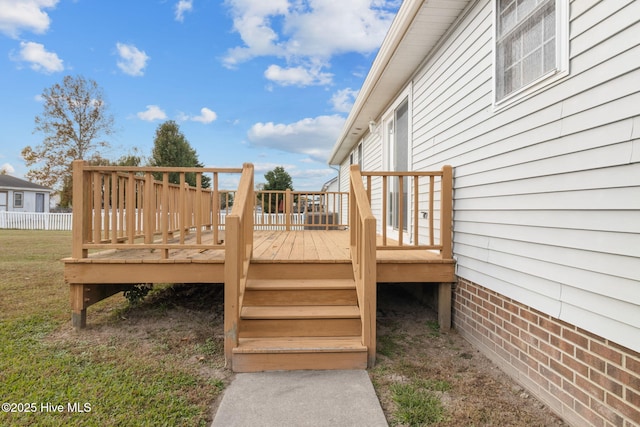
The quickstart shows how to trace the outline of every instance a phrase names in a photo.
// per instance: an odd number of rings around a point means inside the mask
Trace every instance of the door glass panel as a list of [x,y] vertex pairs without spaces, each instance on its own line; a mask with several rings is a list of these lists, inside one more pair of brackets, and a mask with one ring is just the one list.
[[[404,101],[396,110],[394,115],[395,129],[393,135],[390,135],[392,142],[390,156],[392,170],[398,172],[408,171],[409,128],[409,122],[408,101]],[[405,177],[400,178],[396,177],[392,179],[389,197],[389,225],[396,229],[401,228],[400,218],[402,218],[402,228],[405,232],[408,228],[407,199],[408,179]],[[402,179],[402,187],[400,183]]]

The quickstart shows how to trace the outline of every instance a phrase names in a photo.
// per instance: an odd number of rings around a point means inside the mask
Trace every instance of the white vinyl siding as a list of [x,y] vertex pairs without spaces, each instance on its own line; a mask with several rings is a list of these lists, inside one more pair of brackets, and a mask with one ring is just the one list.
[[413,79],[413,125],[412,170],[436,170],[446,163],[454,166],[454,248],[459,276],[506,295],[543,312],[639,351],[640,313],[640,61],[640,2],[629,0],[599,2],[573,1],[570,5],[570,74],[552,85],[539,88],[533,96],[495,112],[493,105],[493,0],[479,1]]

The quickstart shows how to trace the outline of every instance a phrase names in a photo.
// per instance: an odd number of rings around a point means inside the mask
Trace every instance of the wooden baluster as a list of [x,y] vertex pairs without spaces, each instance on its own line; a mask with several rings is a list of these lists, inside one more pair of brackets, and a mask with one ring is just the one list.
[[418,175],[414,175],[413,180],[413,184],[414,200],[413,202],[414,206],[413,210],[414,216],[413,214],[414,220],[413,218],[414,230],[414,245],[417,246],[419,245],[419,210],[418,212],[419,206],[419,179]]
[[443,259],[451,259],[453,255],[452,252],[452,207],[453,203],[452,199],[453,187],[453,176],[452,167],[448,165],[444,166],[442,171],[441,192],[441,210],[440,214],[441,218],[441,226],[440,241],[442,246],[442,250],[441,254]]
[[201,245],[202,241],[202,184],[202,173],[198,172],[196,175],[195,205],[195,215],[196,237],[196,243]]
[[[161,222],[162,234],[162,240],[164,244],[168,244],[169,235],[170,219],[169,214],[170,216],[169,201],[170,197],[169,178],[169,173],[163,173],[162,190],[161,189],[162,197]],[[162,258],[166,260],[169,256],[169,250],[165,248],[162,252]]]
[[431,174],[429,184],[429,203],[428,212],[429,234],[430,238],[429,243],[432,247],[435,243],[434,234],[434,198],[435,180],[435,176]]
[[155,228],[154,220],[155,218],[155,201],[153,196],[154,190],[154,179],[151,172],[145,172],[143,208],[143,226],[144,240],[145,244],[149,244],[153,243],[153,235]]
[[126,212],[126,229],[127,243],[134,243],[135,235],[135,228],[137,212],[136,199],[136,189],[135,174],[132,172],[128,172],[126,180]]
[[291,213],[292,201],[292,196],[291,191],[290,189],[286,189],[284,197],[284,207],[283,212],[285,216],[285,229],[288,231],[292,230],[291,229],[291,219],[292,211]]
[[103,188],[102,201],[103,205],[102,214],[103,231],[102,232],[101,239],[107,241],[110,236],[109,228],[110,224],[110,195],[111,191],[110,186],[110,179],[107,173],[102,173],[103,184]]
[[99,172],[92,172],[93,188],[93,227],[92,225],[93,233],[93,243],[100,243],[101,239],[102,217],[102,191],[103,193],[102,177]]
[[111,173],[110,181],[111,183],[110,195],[111,205],[111,242],[114,244],[118,243],[118,222],[117,224],[118,216],[118,188],[117,184],[118,180],[117,174],[115,171]]
[[180,244],[185,244],[185,236],[187,224],[187,213],[186,200],[185,177],[185,173],[181,171],[180,175],[179,196],[179,211],[180,213],[179,217],[179,221],[180,239],[179,237]]
[[398,198],[398,245],[403,247],[404,223],[404,176],[398,176],[399,183]]
[[90,211],[91,204],[90,193],[91,190],[90,183],[91,174],[84,171],[85,162],[80,160],[73,161],[73,173],[72,177],[73,181],[73,193],[72,206],[74,207],[72,217],[73,224],[72,227],[72,254],[73,258],[86,258],[88,254],[88,250],[83,248],[84,243],[88,241],[90,230],[89,224],[91,220]]
[[118,175],[118,238],[123,238],[125,235],[124,211],[125,207],[125,183],[126,181],[124,177]]
[[388,176],[383,174],[382,179],[382,222],[381,226],[382,232],[382,245],[387,247],[387,229],[388,219],[387,215],[388,209]]
[[[217,245],[221,241],[219,237],[220,212],[220,197],[218,185],[218,174],[216,171],[213,175],[213,195],[212,204],[213,238],[213,245]],[[224,205],[227,206],[228,202]]]

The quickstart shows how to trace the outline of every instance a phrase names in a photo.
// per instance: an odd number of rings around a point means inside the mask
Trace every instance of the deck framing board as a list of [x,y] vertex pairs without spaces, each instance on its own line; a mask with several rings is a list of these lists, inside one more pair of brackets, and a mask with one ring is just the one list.
[[[86,258],[65,258],[65,278],[68,283],[219,283],[224,282],[224,251],[218,250],[192,249],[170,250],[169,258],[163,260],[159,252],[146,249],[103,250]],[[254,235],[255,243],[252,263],[267,264],[316,263],[322,264],[341,263],[350,263],[348,244],[348,232],[331,230],[303,230],[291,231],[257,230]],[[455,282],[454,260],[442,260],[438,254],[430,251],[402,250],[384,251],[380,249],[377,253],[377,268],[378,282],[392,283],[409,282]]]
[[[65,258],[64,278],[71,286],[73,325],[82,328],[86,323],[86,308],[95,301],[85,303],[83,295],[89,287],[122,285],[146,283],[194,283],[209,284],[224,283],[224,250],[210,249],[171,249],[166,259],[162,257],[162,251],[146,249],[110,249],[91,254],[86,258]],[[286,278],[312,279],[325,276],[327,269],[332,269],[336,278],[348,279],[352,275],[349,245],[349,232],[340,230],[299,230],[291,231],[269,230],[256,230],[254,234],[254,246],[251,270],[264,280],[276,276]],[[450,321],[450,300],[446,286],[440,285],[456,281],[454,259],[441,259],[439,254],[430,251],[404,250],[377,250],[377,283],[431,283],[439,286],[440,299],[439,316],[443,327],[448,328]],[[208,233],[202,236],[203,240],[212,235]],[[96,298],[102,295],[109,296],[98,291]],[[194,238],[193,233],[185,239]],[[78,301],[74,302],[74,294]]]

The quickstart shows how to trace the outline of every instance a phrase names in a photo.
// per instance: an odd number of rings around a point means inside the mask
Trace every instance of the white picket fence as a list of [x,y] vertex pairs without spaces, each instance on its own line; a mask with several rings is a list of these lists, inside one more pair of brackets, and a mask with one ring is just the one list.
[[[72,230],[72,213],[40,213],[18,212],[0,211],[0,229],[44,230]],[[257,229],[266,230],[273,230],[284,229],[286,219],[284,214],[269,214],[255,213],[254,223]],[[305,214],[291,214],[290,219],[290,223],[293,229],[303,229],[305,225]],[[225,212],[221,212],[220,219],[221,225],[224,225],[226,217]]]
[[0,211],[0,229],[44,230],[72,230],[72,213],[44,213],[20,212]]

